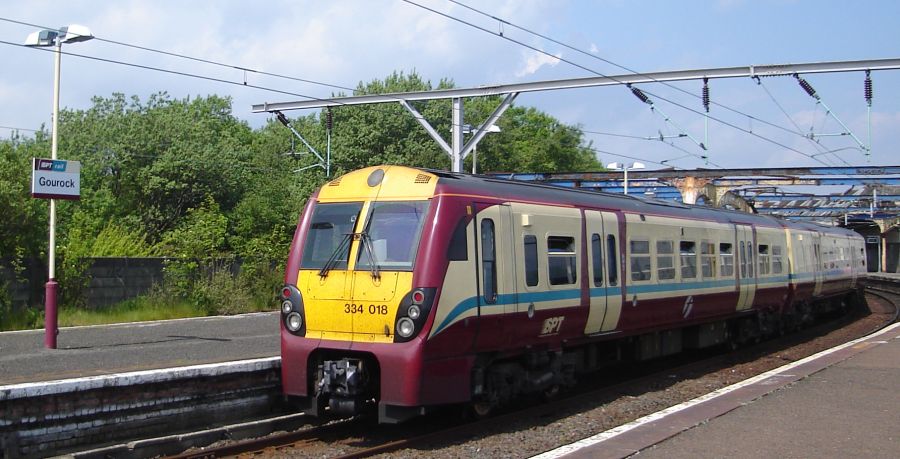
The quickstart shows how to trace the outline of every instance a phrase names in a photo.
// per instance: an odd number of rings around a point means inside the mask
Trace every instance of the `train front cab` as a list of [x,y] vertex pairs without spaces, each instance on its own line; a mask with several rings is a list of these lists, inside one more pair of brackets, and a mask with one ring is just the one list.
[[423,229],[434,213],[431,203],[437,177],[412,169],[384,166],[352,172],[326,184],[307,206],[294,240],[282,295],[281,335],[283,390],[311,414],[320,414],[327,405],[335,414],[352,415],[375,402],[381,407],[417,405],[420,384],[423,332],[437,289],[414,284],[414,269]]

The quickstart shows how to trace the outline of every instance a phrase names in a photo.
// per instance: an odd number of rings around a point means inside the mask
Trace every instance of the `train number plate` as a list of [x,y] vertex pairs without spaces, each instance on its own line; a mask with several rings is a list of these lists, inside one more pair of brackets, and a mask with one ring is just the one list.
[[364,314],[366,313],[374,315],[388,315],[388,308],[386,304],[370,304],[366,305],[364,304],[346,303],[344,306],[344,312],[348,314]]

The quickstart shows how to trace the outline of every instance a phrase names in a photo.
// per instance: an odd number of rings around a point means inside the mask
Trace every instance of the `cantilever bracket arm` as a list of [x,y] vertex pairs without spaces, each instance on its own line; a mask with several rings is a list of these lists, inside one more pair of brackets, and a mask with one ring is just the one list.
[[452,150],[450,146],[430,124],[418,110],[417,110],[405,100],[400,100],[399,103],[410,112],[413,116],[425,129],[429,134],[452,159]]
[[320,163],[319,165],[324,169],[326,169],[327,163],[326,159],[322,157],[314,147],[294,128],[292,123],[278,110],[274,110],[273,113],[275,113],[278,120],[281,123],[291,131],[293,135],[297,138],[316,156]]
[[465,145],[461,153],[461,157],[464,158],[474,149],[483,137],[487,134],[489,129],[502,115],[511,105],[519,93],[517,92],[507,94],[501,103],[481,126],[481,127],[469,141]]

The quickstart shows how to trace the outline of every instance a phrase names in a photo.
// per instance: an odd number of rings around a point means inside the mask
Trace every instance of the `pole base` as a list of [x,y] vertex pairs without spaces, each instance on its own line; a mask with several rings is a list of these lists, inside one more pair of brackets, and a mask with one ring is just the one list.
[[50,279],[45,286],[45,333],[44,342],[45,348],[52,349],[57,349],[58,324],[57,307],[58,284],[54,279]]

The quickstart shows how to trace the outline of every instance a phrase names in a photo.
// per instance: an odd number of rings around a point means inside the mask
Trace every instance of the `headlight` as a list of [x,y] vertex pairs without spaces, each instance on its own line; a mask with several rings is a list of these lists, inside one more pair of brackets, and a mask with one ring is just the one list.
[[297,332],[301,329],[303,322],[302,316],[298,312],[293,312],[287,315],[286,322],[285,322],[288,329],[293,332]]
[[421,311],[419,307],[415,305],[413,305],[408,308],[407,313],[410,319],[416,320],[420,315]]
[[284,314],[288,314],[292,311],[293,307],[293,304],[288,300],[284,300],[282,304],[282,311]]
[[415,324],[409,317],[405,317],[400,319],[397,323],[397,327],[396,331],[401,337],[406,338],[411,337],[415,329]]

